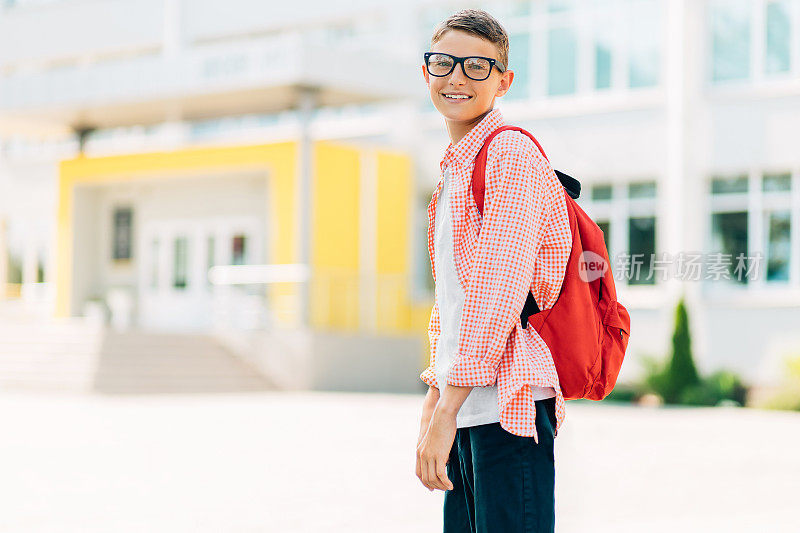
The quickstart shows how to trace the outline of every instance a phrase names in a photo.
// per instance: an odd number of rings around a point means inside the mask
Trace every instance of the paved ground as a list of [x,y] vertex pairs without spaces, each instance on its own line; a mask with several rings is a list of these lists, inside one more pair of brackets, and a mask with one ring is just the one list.
[[[442,492],[425,490],[414,475],[414,454],[422,396],[319,393],[254,393],[211,395],[113,397],[3,393],[0,402],[0,531],[29,532],[441,532]],[[568,402],[566,420],[556,440],[557,531],[561,533],[692,532],[800,532],[800,452],[800,414],[731,408],[719,409],[648,408]]]

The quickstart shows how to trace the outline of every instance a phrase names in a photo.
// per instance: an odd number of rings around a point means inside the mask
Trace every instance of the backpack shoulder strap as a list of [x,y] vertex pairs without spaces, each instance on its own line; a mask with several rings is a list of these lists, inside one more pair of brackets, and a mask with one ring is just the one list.
[[546,159],[548,158],[541,146],[532,134],[526,130],[520,127],[508,125],[504,125],[493,131],[485,140],[481,148],[476,157],[472,175],[472,189],[475,202],[482,216],[483,209],[485,186],[485,171],[489,144],[496,135],[503,131],[510,130],[519,131],[531,138]]
[[[487,159],[488,146],[493,138],[499,133],[506,130],[511,130],[520,131],[532,139],[541,152],[544,157],[547,158],[546,154],[534,136],[525,129],[515,126],[506,125],[498,128],[487,137],[483,145],[476,158],[472,176],[472,186],[474,199],[481,215],[483,214],[483,205],[485,186],[485,170]],[[520,318],[523,329],[527,328],[529,316],[541,312],[532,294],[528,292]]]

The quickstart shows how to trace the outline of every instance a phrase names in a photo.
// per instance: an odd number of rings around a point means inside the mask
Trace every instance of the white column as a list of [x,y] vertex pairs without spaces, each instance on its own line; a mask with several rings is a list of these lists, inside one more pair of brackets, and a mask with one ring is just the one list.
[[[686,183],[687,179],[686,150],[687,134],[686,94],[687,86],[686,39],[690,37],[687,33],[686,0],[672,0],[666,3],[666,39],[663,44],[665,84],[667,132],[666,171],[658,185],[658,237],[661,242],[657,244],[657,253],[664,252],[670,253],[673,260],[678,252],[685,251],[688,243],[684,238],[687,227],[692,227],[696,220],[686,221],[687,216],[698,217],[697,209],[691,209],[689,205],[693,198],[687,194]],[[671,274],[665,283],[667,292],[665,304],[673,307],[679,295],[682,283]]]
[[[754,258],[757,262],[755,280],[748,280],[748,287],[751,291],[756,288],[760,288],[764,286],[766,274],[766,253],[768,244],[763,241],[763,197],[761,189],[761,174],[759,166],[751,166],[748,175],[748,186],[747,205],[748,215],[747,219],[748,245],[745,253],[747,258]],[[730,259],[733,266],[731,273],[733,277],[744,276],[752,276],[747,270],[749,265],[746,266],[744,272],[736,273],[737,259],[735,255]],[[758,252],[762,252],[762,257],[759,261],[756,256]]]
[[163,52],[165,59],[174,59],[180,55],[184,46],[182,12],[182,0],[165,0],[164,5],[164,20],[162,37],[163,47]]
[[[668,125],[667,135],[669,156],[665,187],[668,194],[660,203],[661,227],[664,231],[665,250],[672,254],[682,251],[689,253],[707,252],[710,219],[707,170],[705,160],[706,155],[700,151],[704,145],[700,140],[700,110],[709,67],[706,59],[709,55],[707,37],[706,15],[707,3],[690,0],[668,0],[667,5],[667,38],[663,49],[667,59],[666,84]],[[672,317],[679,293],[685,291],[692,331],[694,355],[699,371],[704,371],[710,330],[705,321],[707,308],[702,295],[702,274],[698,280],[681,281],[672,276],[665,304],[670,305],[668,316]],[[666,334],[671,336],[671,324]]]
[[158,138],[156,142],[157,148],[161,150],[178,149],[184,145],[188,136],[188,124],[182,120],[182,114],[179,106],[177,105],[166,113],[163,124],[160,125]]
[[[300,133],[298,144],[298,170],[296,223],[299,255],[298,262],[307,266],[311,277],[310,253],[311,225],[310,225],[313,194],[311,183],[311,176],[313,160],[313,148],[310,128],[313,112],[317,104],[317,95],[318,89],[313,87],[301,87],[298,91],[298,108]],[[309,326],[310,313],[309,308],[309,283],[313,280],[309,277],[308,281],[300,284],[300,292],[299,312],[300,325],[305,327]]]

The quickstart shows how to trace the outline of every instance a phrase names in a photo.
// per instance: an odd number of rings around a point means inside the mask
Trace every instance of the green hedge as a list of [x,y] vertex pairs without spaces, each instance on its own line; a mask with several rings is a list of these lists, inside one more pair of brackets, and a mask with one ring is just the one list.
[[672,352],[670,357],[664,364],[652,356],[643,356],[644,377],[641,383],[620,384],[604,399],[612,401],[635,402],[645,394],[652,393],[661,397],[665,404],[700,405],[706,406],[725,405],[745,405],[747,389],[738,376],[732,372],[725,370],[718,371],[706,377],[700,377],[693,360],[688,315],[683,297],[677,304],[675,315],[675,324],[672,339]]

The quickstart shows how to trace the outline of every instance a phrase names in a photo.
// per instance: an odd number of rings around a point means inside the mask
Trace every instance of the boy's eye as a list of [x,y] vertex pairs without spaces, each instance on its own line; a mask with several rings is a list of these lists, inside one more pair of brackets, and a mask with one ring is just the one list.
[[470,70],[477,71],[483,71],[487,70],[489,65],[485,60],[479,59],[474,59],[467,61],[467,66]]

